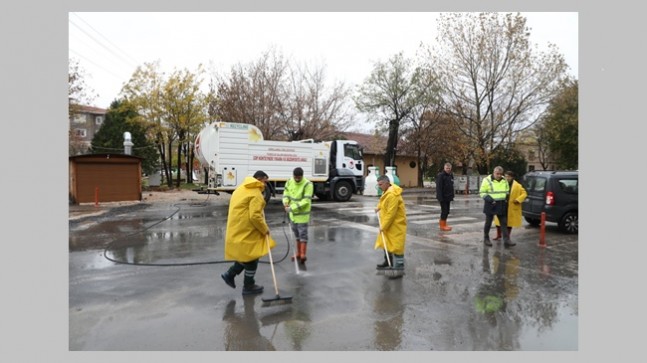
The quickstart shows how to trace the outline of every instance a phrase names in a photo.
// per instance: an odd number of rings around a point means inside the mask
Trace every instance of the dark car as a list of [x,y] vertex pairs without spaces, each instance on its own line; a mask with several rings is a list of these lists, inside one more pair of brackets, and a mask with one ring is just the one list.
[[546,213],[546,221],[558,223],[558,228],[563,231],[569,233],[578,233],[578,171],[531,171],[524,175],[522,183],[528,194],[528,195],[522,206],[522,214],[527,222],[532,225],[536,226],[540,224],[542,211]]

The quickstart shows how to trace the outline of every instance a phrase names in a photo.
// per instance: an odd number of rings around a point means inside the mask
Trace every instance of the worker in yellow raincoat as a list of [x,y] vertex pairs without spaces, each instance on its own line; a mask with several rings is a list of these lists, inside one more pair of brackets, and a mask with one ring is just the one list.
[[380,232],[376,240],[374,249],[384,249],[384,244],[382,238],[382,233],[386,238],[386,249],[383,263],[377,265],[377,269],[384,269],[389,267],[386,254],[388,253],[394,269],[404,269],[404,260],[405,242],[407,225],[405,205],[402,196],[402,188],[396,185],[391,184],[388,176],[383,175],[377,178],[377,183],[382,192],[376,211],[379,215],[380,227]]
[[269,238],[270,249],[277,245],[270,235],[270,230],[265,220],[264,209],[266,203],[263,197],[263,191],[269,175],[262,171],[257,171],[252,178],[247,176],[241,185],[237,187],[233,193],[230,201],[226,231],[224,255],[225,259],[236,261],[225,273],[221,274],[222,279],[232,288],[236,287],[234,278],[244,270],[244,285],[242,291],[242,295],[258,294],[263,292],[263,286],[256,285],[254,278],[260,258],[268,253],[268,244],[265,238]]
[[[507,215],[507,230],[509,238],[513,227],[522,227],[522,204],[527,196],[527,192],[521,183],[517,182],[515,179],[515,173],[510,170],[506,171],[504,176],[508,183],[509,187]],[[492,240],[500,240],[502,236],[501,231],[500,222],[497,216],[495,216],[494,221],[497,232],[496,237]]]

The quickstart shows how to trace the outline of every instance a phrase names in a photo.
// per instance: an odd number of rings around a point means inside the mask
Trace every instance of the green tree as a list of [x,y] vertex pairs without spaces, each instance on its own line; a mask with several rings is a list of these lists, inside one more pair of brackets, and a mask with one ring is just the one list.
[[[163,117],[177,136],[177,171],[182,169],[182,154],[185,150],[187,182],[192,182],[193,146],[193,141],[207,120],[207,106],[206,97],[200,90],[202,69],[200,65],[195,73],[189,72],[188,70],[174,71],[164,84],[161,104],[163,111]],[[177,172],[176,187],[180,187],[181,172]]]
[[[394,165],[398,145],[400,124],[412,115],[414,111],[429,104],[432,83],[427,73],[414,65],[412,60],[405,58],[402,51],[384,62],[377,61],[370,75],[359,87],[355,100],[356,107],[360,111],[376,117],[382,122],[388,125],[388,138],[384,158],[384,166]],[[420,111],[417,115],[421,115],[425,111]]]
[[564,169],[573,170],[578,169],[578,81],[569,79],[564,82],[560,92],[552,99],[545,115],[542,120],[541,130],[545,133],[551,157],[558,169]]
[[142,163],[142,168],[143,172],[150,174],[157,170],[159,159],[154,143],[149,141],[146,134],[146,129],[141,123],[137,121],[138,115],[135,107],[126,101],[120,100],[115,100],[111,104],[105,116],[105,120],[101,127],[94,136],[91,145],[91,153],[111,153],[124,154],[124,132],[130,132],[133,144],[132,155],[143,158]]
[[517,133],[535,124],[555,92],[567,68],[564,58],[553,44],[548,44],[548,52],[537,52],[529,40],[531,30],[526,25],[526,18],[518,14],[480,13],[443,13],[439,16],[437,46],[427,48],[426,61],[429,68],[438,74],[446,110],[461,120],[457,125],[473,146],[473,154],[480,172],[486,173],[491,171],[492,152],[515,139]]
[[527,162],[524,154],[513,146],[515,144],[508,144],[500,147],[492,153],[492,158],[491,163],[493,167],[498,165],[503,167],[505,171],[511,170],[517,175],[517,179],[524,175],[527,169]]
[[162,167],[168,187],[172,187],[171,169],[172,151],[171,146],[174,140],[173,130],[171,129],[163,118],[162,97],[162,88],[164,81],[162,72],[159,69],[159,61],[151,63],[146,63],[142,66],[137,67],[130,79],[124,86],[121,91],[121,95],[130,103],[135,107],[139,116],[139,120],[145,127],[149,138],[154,141],[162,162]]

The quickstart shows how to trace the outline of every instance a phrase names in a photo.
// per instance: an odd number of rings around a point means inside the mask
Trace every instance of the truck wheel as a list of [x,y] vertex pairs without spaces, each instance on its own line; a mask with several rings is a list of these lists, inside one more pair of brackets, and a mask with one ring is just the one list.
[[263,191],[263,197],[266,203],[266,205],[269,201],[271,197],[271,192],[269,186],[266,186]]
[[567,233],[572,234],[578,233],[578,214],[575,212],[567,212],[562,218],[558,224],[558,228],[563,231]]
[[350,183],[346,181],[340,181],[335,184],[334,191],[334,199],[337,201],[344,202],[349,201],[352,195],[352,187]]

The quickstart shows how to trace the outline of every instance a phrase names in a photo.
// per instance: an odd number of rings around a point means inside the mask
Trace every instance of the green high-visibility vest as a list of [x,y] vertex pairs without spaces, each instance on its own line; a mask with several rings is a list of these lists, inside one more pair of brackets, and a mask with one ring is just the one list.
[[304,178],[298,183],[292,178],[286,183],[283,194],[283,204],[289,206],[291,210],[289,214],[290,220],[294,223],[309,223],[311,208],[311,203],[313,195],[313,183]]
[[505,200],[509,192],[509,185],[508,181],[504,178],[498,181],[491,176],[493,175],[490,175],[483,180],[480,187],[480,197],[485,198],[487,194],[496,201],[501,201]]

